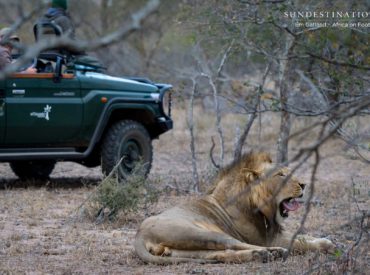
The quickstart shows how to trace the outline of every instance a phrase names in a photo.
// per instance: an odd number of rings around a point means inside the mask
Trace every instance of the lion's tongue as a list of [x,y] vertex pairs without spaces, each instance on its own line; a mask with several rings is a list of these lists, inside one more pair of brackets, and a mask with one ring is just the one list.
[[294,211],[298,209],[300,205],[299,202],[294,199],[293,199],[289,202],[285,201],[284,200],[283,205],[285,209],[285,210],[290,211]]

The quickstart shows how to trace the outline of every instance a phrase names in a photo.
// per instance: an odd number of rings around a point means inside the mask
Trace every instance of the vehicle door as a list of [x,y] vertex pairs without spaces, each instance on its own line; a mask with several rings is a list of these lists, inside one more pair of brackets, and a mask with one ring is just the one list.
[[80,131],[82,120],[82,101],[80,95],[80,86],[78,78],[71,74],[63,74],[59,80],[55,82],[54,73],[36,73],[32,74],[16,73],[7,79],[6,84],[6,118],[7,126],[5,138],[5,143],[16,146],[28,145],[34,145],[38,147],[46,147],[62,145],[74,145],[78,143],[77,137]]

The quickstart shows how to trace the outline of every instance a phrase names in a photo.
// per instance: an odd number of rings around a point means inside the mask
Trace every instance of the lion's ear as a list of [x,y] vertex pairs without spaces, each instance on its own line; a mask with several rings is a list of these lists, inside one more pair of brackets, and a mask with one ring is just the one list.
[[261,175],[261,173],[251,169],[245,168],[243,168],[242,171],[241,171],[246,182],[252,182],[259,178]]
[[256,171],[259,175],[260,176],[265,173],[269,170],[273,168],[272,162],[263,162],[263,164],[262,162]]
[[245,181],[249,183],[249,182],[253,182],[255,179],[255,177],[253,173],[248,172],[244,174]]

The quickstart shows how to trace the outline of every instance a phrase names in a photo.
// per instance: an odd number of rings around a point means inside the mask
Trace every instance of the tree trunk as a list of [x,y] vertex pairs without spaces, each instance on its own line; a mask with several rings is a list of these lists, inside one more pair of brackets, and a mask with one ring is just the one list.
[[291,126],[291,116],[288,112],[284,111],[283,110],[281,114],[280,129],[279,136],[277,146],[277,157],[276,162],[279,163],[283,163],[287,161],[288,159],[288,149],[289,137]]
[[295,37],[288,35],[286,43],[285,51],[280,62],[279,70],[280,80],[280,92],[281,112],[280,129],[279,136],[277,144],[277,163],[285,163],[288,159],[288,152],[289,138],[291,127],[291,115],[288,111],[288,99],[290,94],[290,90],[293,88],[294,80],[294,64],[291,58],[292,56],[295,45]]
[[256,96],[255,103],[253,107],[254,110],[250,116],[248,121],[246,124],[242,133],[237,139],[236,143],[235,144],[234,157],[234,161],[235,161],[241,158],[244,144],[246,140],[254,121],[258,114],[258,109],[260,105],[261,101],[261,95],[264,89],[264,86],[271,67],[271,63],[270,61],[266,67],[266,68],[262,77],[261,82],[259,86],[256,91]]
[[193,111],[195,95],[197,91],[197,83],[195,79],[193,79],[193,87],[189,103],[188,119],[187,120],[189,130],[190,138],[190,146],[192,161],[192,170],[193,188],[194,192],[199,193],[200,190],[199,185],[199,177],[197,169],[197,165],[196,154],[195,145],[194,124],[194,116]]

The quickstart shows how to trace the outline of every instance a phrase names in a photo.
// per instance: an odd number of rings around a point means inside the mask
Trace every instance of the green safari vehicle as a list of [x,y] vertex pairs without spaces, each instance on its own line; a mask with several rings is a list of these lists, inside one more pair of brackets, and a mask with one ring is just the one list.
[[15,73],[0,81],[0,162],[8,162],[15,174],[22,179],[48,179],[57,161],[74,161],[89,167],[101,166],[104,174],[108,175],[118,163],[118,176],[122,178],[131,173],[138,162],[142,163],[145,176],[150,170],[153,155],[152,140],[173,127],[171,116],[171,85],[154,83],[144,78],[113,77],[103,73],[100,67],[71,60],[65,55],[54,53],[41,54],[34,62],[38,72],[29,74],[25,73]]

